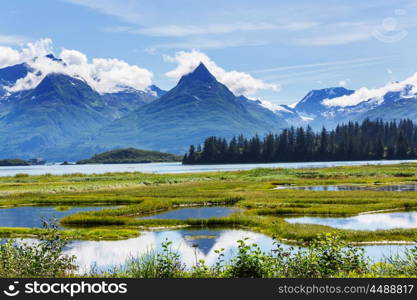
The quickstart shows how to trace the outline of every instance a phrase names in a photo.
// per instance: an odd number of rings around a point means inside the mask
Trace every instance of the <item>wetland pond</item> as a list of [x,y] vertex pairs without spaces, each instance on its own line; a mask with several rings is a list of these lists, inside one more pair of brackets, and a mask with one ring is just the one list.
[[[235,229],[199,228],[175,229],[169,229],[158,231],[141,231],[140,236],[124,240],[112,241],[71,241],[67,246],[64,253],[77,256],[77,263],[80,268],[80,273],[88,272],[94,269],[104,271],[120,266],[130,258],[146,254],[153,250],[160,251],[162,242],[172,241],[171,249],[178,252],[183,262],[188,266],[192,266],[200,259],[204,259],[207,265],[212,265],[216,263],[218,255],[215,251],[224,248],[225,261],[231,259],[237,252],[238,240],[248,238],[247,244],[256,243],[264,253],[276,249],[275,241],[271,237],[245,229]],[[288,222],[297,223],[314,223],[314,219],[326,220],[326,224],[334,227],[341,226],[368,230],[394,228],[400,227],[407,228],[417,226],[417,212],[394,212],[384,214],[364,215],[348,218],[297,218],[287,219]],[[103,207],[82,207],[70,208],[64,211],[51,207],[17,207],[0,209],[0,227],[42,227],[41,218],[55,217],[60,218],[77,212],[103,209]],[[173,219],[224,217],[240,210],[233,207],[212,206],[214,207],[185,207],[144,217],[146,218]],[[386,256],[402,254],[405,249],[414,247],[414,245],[367,245],[362,247],[369,258],[374,261],[382,261]],[[289,245],[279,243],[285,249],[289,249]],[[35,241],[30,239],[23,239],[27,241]]]
[[226,217],[236,212],[240,211],[240,209],[231,207],[215,206],[209,207],[195,207],[179,208],[172,210],[143,217],[140,217],[140,219],[175,219],[179,220],[194,219],[206,219],[213,218]]
[[350,217],[306,217],[288,218],[284,219],[289,223],[298,224],[311,224],[324,225],[340,229],[355,230],[386,230],[400,228],[417,228],[417,212],[393,212],[389,213],[362,214]]
[[23,207],[3,208],[0,209],[0,227],[17,227],[38,228],[42,228],[43,224],[42,220],[60,219],[67,216],[80,212],[87,211],[95,211],[110,207],[92,206],[94,207],[64,207],[42,206],[33,207],[31,206],[21,206]]
[[348,185],[331,185],[309,186],[301,186],[283,185],[277,186],[273,189],[277,190],[290,189],[294,190],[317,191],[330,191],[334,192],[341,191],[377,191],[400,192],[417,192],[417,184],[405,184],[403,185],[396,185],[374,186]]

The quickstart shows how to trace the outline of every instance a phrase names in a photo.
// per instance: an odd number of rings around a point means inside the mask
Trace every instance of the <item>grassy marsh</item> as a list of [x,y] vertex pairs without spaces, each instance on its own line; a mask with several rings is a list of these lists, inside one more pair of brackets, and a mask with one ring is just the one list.
[[[0,177],[0,207],[13,207],[27,205],[79,206],[84,205],[116,205],[120,207],[96,211],[79,213],[63,218],[61,223],[68,228],[63,231],[73,238],[96,239],[116,239],[136,234],[141,229],[157,227],[190,226],[217,226],[226,227],[237,226],[247,228],[267,234],[286,241],[299,242],[312,240],[319,234],[325,232],[336,232],[345,240],[350,242],[401,241],[411,242],[417,240],[417,229],[404,229],[369,231],[339,230],[330,227],[318,225],[289,224],[282,217],[291,215],[334,216],[351,216],[366,212],[393,210],[410,210],[417,209],[417,201],[416,192],[358,191],[317,191],[282,189],[274,190],[277,185],[355,185],[374,186],[404,184],[417,184],[417,164],[408,163],[395,165],[356,166],[315,169],[257,169],[245,171],[180,174],[113,173],[90,175],[77,174],[57,176],[53,175]],[[207,205],[231,205],[245,210],[224,218],[177,220],[142,220],[135,217],[185,206],[204,206]],[[0,228],[0,236],[30,236],[38,229]]]

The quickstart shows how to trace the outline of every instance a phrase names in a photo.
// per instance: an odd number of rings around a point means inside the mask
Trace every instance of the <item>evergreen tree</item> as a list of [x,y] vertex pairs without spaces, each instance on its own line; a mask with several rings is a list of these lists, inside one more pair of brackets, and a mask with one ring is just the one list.
[[279,134],[268,134],[262,139],[257,135],[249,139],[241,135],[232,138],[229,143],[225,138],[209,137],[204,141],[203,147],[191,145],[188,152],[184,155],[183,164],[237,163],[256,163],[313,161],[348,160],[369,160],[417,158],[417,127],[409,120],[402,120],[398,123],[394,121],[389,122],[365,120],[361,124],[352,122],[346,124],[338,125],[334,130],[328,131],[324,126],[319,133],[315,133],[309,126],[305,128],[301,127],[285,129]]

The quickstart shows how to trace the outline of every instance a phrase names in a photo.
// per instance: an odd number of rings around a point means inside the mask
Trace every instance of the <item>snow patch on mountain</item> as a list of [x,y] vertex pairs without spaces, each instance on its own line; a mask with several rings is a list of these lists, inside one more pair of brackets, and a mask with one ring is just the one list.
[[410,97],[414,97],[411,95],[417,93],[417,72],[411,76],[403,81],[399,82],[391,82],[380,88],[374,89],[369,89],[365,87],[361,88],[357,90],[351,95],[346,95],[341,97],[337,97],[332,99],[323,99],[322,104],[328,107],[343,107],[354,106],[372,99],[378,104],[382,104],[384,101],[384,97],[387,93],[392,92],[403,92],[402,98]]
[[261,106],[270,110],[273,112],[280,112],[293,113],[293,112],[281,105],[278,105],[265,100],[257,100]]
[[86,55],[76,50],[62,49],[57,59],[52,53],[52,40],[46,39],[39,43],[29,44],[19,51],[12,49],[16,55],[14,60],[8,63],[15,63],[24,62],[28,64],[32,70],[23,78],[17,80],[13,86],[6,87],[8,92],[16,92],[35,88],[48,74],[54,73],[58,73],[70,76],[76,78],[81,78],[100,94],[107,93],[111,93],[123,91],[125,86],[140,90],[144,90],[152,84],[153,73],[145,69],[135,65],[131,65],[122,60],[111,58],[95,58],[89,61]]

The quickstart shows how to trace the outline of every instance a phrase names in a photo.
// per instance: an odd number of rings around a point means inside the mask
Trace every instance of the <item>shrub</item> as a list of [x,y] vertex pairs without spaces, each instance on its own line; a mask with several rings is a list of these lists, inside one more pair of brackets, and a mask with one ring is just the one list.
[[387,259],[386,265],[389,266],[391,265],[396,267],[394,268],[388,268],[390,267],[381,268],[381,272],[385,275],[395,276],[398,275],[413,276],[413,277],[417,276],[417,246],[413,247],[413,248],[405,250],[402,256],[398,255],[393,256]]
[[246,242],[248,238],[242,240],[238,240],[238,251],[236,256],[231,260],[230,264],[226,270],[226,277],[243,278],[259,278],[268,277],[271,271],[272,261],[272,256],[268,255],[262,251],[261,251],[260,247],[256,244],[247,245]]
[[67,276],[74,273],[77,269],[75,262],[75,256],[69,256],[62,253],[68,242],[61,238],[56,225],[49,225],[44,221],[44,231],[39,237],[39,242],[27,242],[10,239],[5,242],[0,244],[0,277],[58,277]]
[[364,249],[348,245],[341,241],[340,237],[335,234],[327,233],[321,235],[310,243],[306,249],[299,248],[297,252],[292,248],[285,250],[279,247],[275,251],[275,276],[284,277],[307,277],[311,278],[324,277],[331,277],[338,276],[352,272],[359,274],[365,273],[368,269],[369,263],[364,254]]

